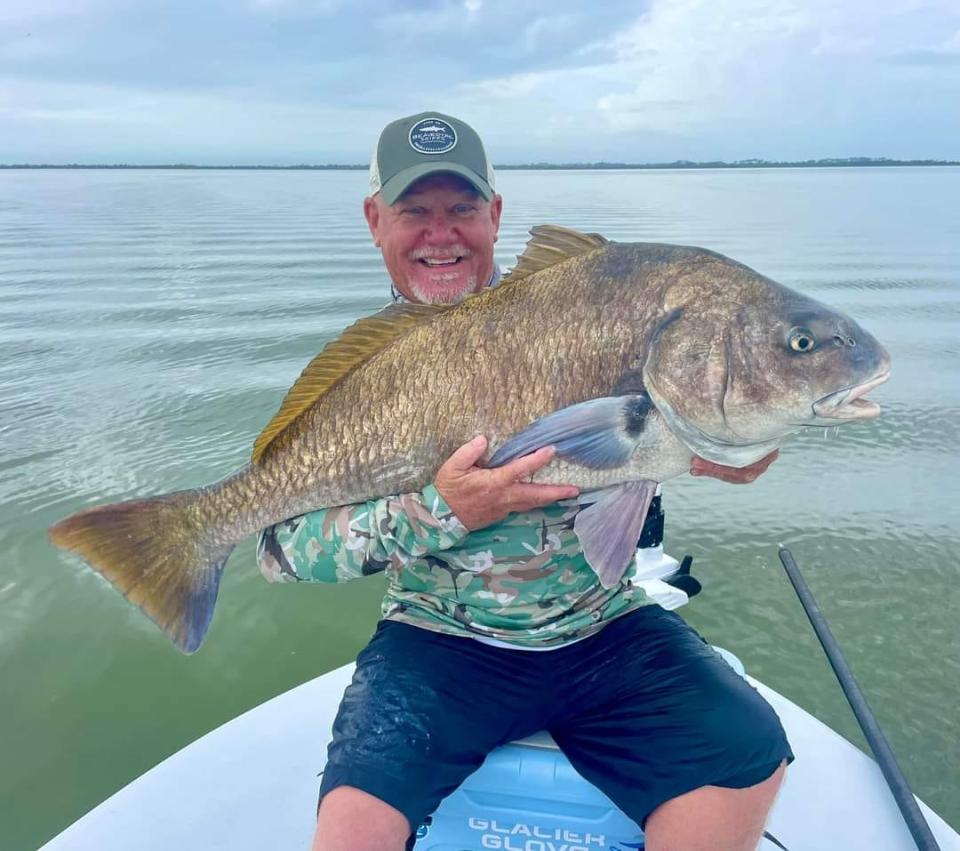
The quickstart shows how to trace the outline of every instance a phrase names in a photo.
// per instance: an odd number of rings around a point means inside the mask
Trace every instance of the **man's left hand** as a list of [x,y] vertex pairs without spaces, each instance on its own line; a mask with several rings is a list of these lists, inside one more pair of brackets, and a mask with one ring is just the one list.
[[730,467],[713,463],[697,456],[693,458],[690,470],[691,475],[712,477],[729,483],[738,484],[751,483],[767,469],[779,455],[779,450],[774,450],[770,454],[748,466],[742,468]]

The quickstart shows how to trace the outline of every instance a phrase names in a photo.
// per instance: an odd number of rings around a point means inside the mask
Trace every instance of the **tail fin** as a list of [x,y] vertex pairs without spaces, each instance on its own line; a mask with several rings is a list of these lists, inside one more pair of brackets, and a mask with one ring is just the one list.
[[84,510],[61,521],[49,529],[50,538],[58,547],[78,553],[162,629],[185,654],[198,649],[210,624],[224,565],[235,544],[210,540],[210,530],[204,527],[196,509],[197,491],[182,491],[152,499],[136,500]]

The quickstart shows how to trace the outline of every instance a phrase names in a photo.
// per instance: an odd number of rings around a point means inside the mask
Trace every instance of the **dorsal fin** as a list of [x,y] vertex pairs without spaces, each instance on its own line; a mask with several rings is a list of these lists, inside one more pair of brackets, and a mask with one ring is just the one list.
[[276,436],[283,431],[318,399],[358,366],[412,328],[427,322],[439,313],[449,309],[449,305],[394,304],[371,316],[360,319],[329,343],[307,366],[287,393],[278,411],[257,438],[253,450],[252,461],[256,463]]
[[518,258],[516,266],[501,280],[501,286],[529,276],[535,272],[558,264],[573,257],[589,253],[608,244],[608,240],[599,234],[582,232],[556,225],[543,225],[533,227],[530,231],[531,237],[524,251]]

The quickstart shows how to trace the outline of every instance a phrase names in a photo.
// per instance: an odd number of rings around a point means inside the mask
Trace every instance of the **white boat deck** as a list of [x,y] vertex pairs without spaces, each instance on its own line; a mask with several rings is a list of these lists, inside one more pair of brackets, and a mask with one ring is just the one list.
[[[318,785],[334,715],[354,666],[348,665],[306,683],[255,708],[199,739],[122,789],[43,847],[42,851],[168,851],[172,849],[307,849],[312,835]],[[909,851],[916,848],[876,764],[835,732],[777,693],[752,680],[781,717],[796,755],[767,828],[791,851]],[[921,807],[943,851],[960,851],[960,835],[921,802]],[[775,847],[764,840],[762,849]]]

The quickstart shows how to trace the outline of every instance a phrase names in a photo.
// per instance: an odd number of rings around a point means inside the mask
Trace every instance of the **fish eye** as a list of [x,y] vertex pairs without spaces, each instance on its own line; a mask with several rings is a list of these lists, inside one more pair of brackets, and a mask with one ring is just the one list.
[[812,332],[805,328],[795,328],[791,330],[788,339],[788,344],[793,351],[800,352],[808,352],[814,349],[816,344],[816,340]]

